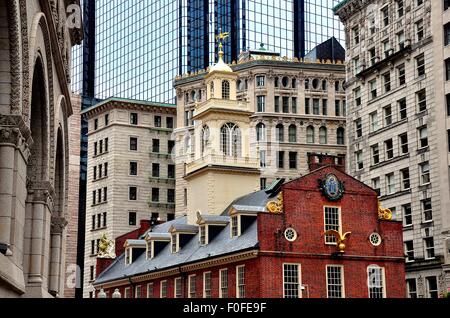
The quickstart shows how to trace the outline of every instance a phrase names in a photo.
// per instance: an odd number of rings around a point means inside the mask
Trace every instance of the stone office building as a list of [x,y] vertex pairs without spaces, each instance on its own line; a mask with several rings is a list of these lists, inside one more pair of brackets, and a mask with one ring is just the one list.
[[79,1],[0,0],[0,205],[0,297],[63,297],[66,281],[67,223],[73,218],[68,214],[69,168],[69,130],[68,117],[73,115],[69,89],[70,73],[70,48],[81,41],[82,31],[73,22],[82,17],[69,16],[69,6],[79,9]]
[[88,149],[86,215],[85,240],[84,283],[83,293],[85,297],[92,296],[93,289],[91,282],[96,278],[95,263],[101,237],[104,233],[109,238],[115,238],[139,227],[141,220],[166,221],[174,218],[175,196],[175,166],[170,158],[174,142],[171,138],[176,120],[176,105],[115,98],[110,98],[80,112],[88,122]]
[[409,297],[438,297],[446,293],[450,286],[450,222],[449,143],[448,139],[450,107],[449,64],[448,37],[450,14],[448,1],[414,0],[376,1],[346,0],[333,9],[345,25],[348,46],[346,60],[347,76],[346,91],[349,115],[347,125],[349,148],[348,155],[349,173],[378,190],[381,203],[395,212],[397,220],[403,220],[407,289]]
[[[240,109],[231,115],[230,119],[245,112],[245,130],[240,129],[240,133],[248,139],[249,147],[249,157],[256,160],[260,175],[258,188],[263,188],[277,178],[294,179],[308,171],[307,153],[324,153],[335,155],[339,164],[344,165],[346,152],[345,137],[346,115],[345,92],[343,88],[345,73],[343,62],[337,61],[310,59],[303,60],[282,58],[278,54],[267,51],[262,44],[259,49],[242,53],[238,62],[220,70],[223,79],[236,77],[236,88],[232,85],[224,88],[228,99],[232,96],[241,104]],[[178,217],[187,214],[188,189],[185,178],[187,174],[186,165],[203,159],[199,149],[219,141],[211,140],[202,145],[202,138],[207,140],[213,131],[202,130],[202,120],[195,117],[210,101],[208,95],[216,93],[208,91],[207,84],[211,70],[218,70],[215,65],[208,72],[202,71],[177,77],[174,82],[177,93],[177,105],[178,121],[175,137],[177,142],[176,211]],[[226,131],[233,128],[227,126],[227,121],[223,120],[208,129],[221,130],[225,133],[216,136],[224,136]],[[223,91],[218,80],[213,90],[217,92]],[[216,155],[227,155],[222,148]],[[210,98],[217,100],[222,97],[217,95]],[[222,103],[231,104],[235,101],[231,100]]]

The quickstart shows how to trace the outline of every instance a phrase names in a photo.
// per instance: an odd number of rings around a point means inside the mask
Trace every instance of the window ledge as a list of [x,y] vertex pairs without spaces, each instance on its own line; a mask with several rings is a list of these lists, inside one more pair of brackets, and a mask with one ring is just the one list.
[[384,127],[380,128],[375,131],[370,132],[368,136],[370,137],[368,138],[375,136],[391,129],[401,125],[408,122],[408,118],[406,118],[401,120]]
[[416,150],[417,155],[425,153],[429,151],[429,146],[425,146],[427,147],[420,148]]
[[411,189],[403,191],[401,191],[390,194],[384,195],[385,196],[380,196],[380,200],[386,200],[398,197],[409,194],[411,194]]
[[370,170],[373,170],[390,164],[395,162],[400,161],[404,159],[406,159],[410,157],[409,153],[404,155],[398,156],[393,158],[379,163],[375,165],[371,165],[370,168]]
[[106,204],[109,202],[107,201],[102,201],[104,202],[93,204],[91,204],[91,207],[94,207]]
[[110,151],[107,151],[100,153],[96,155],[93,155],[92,159],[93,158],[97,158],[110,153],[108,152]]
[[107,226],[102,226],[104,227],[100,227],[93,229],[89,230],[92,232],[97,232],[98,231],[107,229]]
[[413,225],[411,224],[409,225],[405,225],[403,226],[403,230],[406,231],[413,230]]
[[108,176],[103,176],[103,177],[95,179],[96,180],[92,180],[93,183],[95,183],[102,180],[108,179]]

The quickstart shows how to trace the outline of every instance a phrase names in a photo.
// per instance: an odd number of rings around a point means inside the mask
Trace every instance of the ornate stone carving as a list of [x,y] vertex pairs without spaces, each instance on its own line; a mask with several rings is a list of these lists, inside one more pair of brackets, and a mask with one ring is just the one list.
[[67,226],[68,222],[64,217],[51,216],[51,233],[54,234],[62,234],[65,227]]

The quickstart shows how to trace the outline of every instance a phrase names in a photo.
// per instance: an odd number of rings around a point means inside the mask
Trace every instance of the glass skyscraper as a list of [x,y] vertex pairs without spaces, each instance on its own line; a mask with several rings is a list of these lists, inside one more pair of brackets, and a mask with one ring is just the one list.
[[163,0],[159,1],[137,0],[85,0],[85,39],[89,44],[74,49],[73,58],[74,67],[88,69],[74,69],[72,87],[75,92],[101,99],[113,96],[160,102],[174,102],[175,95],[172,86],[172,80],[178,74],[205,69],[216,60],[217,48],[216,35],[221,32],[230,32],[230,37],[225,48],[225,60],[229,63],[237,59],[241,51],[258,48],[262,42],[267,49],[288,57],[302,57],[317,45],[333,36],[344,46],[344,31],[331,9],[339,0],[240,0]]

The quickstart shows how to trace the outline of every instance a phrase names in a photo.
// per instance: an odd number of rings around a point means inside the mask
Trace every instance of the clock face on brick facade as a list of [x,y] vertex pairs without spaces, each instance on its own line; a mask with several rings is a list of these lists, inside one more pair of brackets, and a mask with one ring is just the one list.
[[325,178],[323,180],[319,180],[319,186],[321,189],[324,195],[331,201],[336,201],[340,200],[343,196],[344,192],[344,187],[342,183],[337,177],[336,175],[332,174],[327,174]]

